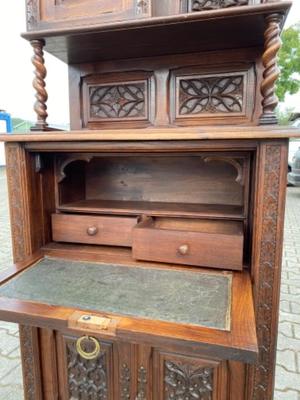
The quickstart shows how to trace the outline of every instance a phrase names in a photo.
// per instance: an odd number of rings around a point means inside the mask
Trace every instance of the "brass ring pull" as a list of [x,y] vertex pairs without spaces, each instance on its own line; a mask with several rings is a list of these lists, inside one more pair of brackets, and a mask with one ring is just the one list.
[[[92,360],[98,357],[100,353],[101,349],[100,344],[95,338],[88,336],[83,336],[76,341],[76,349],[79,355],[83,358],[87,360]],[[87,352],[83,350],[82,346],[82,342],[86,340],[91,341],[92,341],[95,347],[93,351],[91,352]]]

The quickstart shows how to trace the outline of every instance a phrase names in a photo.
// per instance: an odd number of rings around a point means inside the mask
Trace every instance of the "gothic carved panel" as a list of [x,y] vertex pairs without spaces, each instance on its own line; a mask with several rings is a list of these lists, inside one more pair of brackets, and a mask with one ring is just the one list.
[[93,118],[105,119],[142,118],[146,118],[147,82],[136,82],[134,83],[130,83],[106,85],[92,86],[89,88],[90,104],[90,116]]
[[89,76],[83,79],[82,84],[82,93],[83,97],[82,102],[84,121],[83,120],[84,127],[94,128],[98,125],[105,125],[110,126],[127,123],[144,125],[149,124],[152,114],[150,96],[153,96],[153,87],[149,73],[123,73],[121,74],[113,74]]
[[[111,379],[109,367],[111,361],[110,346],[101,344],[101,350],[99,355],[94,359],[86,359],[81,357],[76,350],[76,340],[68,339],[66,341],[68,388],[70,399],[77,400],[95,399],[110,400],[110,379]],[[86,353],[92,352],[93,343],[88,341],[84,344]]]
[[219,121],[222,123],[228,119],[228,123],[239,123],[251,120],[254,109],[254,93],[255,79],[252,68],[239,70],[237,65],[237,69],[220,69],[216,69],[216,73],[212,73],[208,74],[206,70],[202,72],[200,68],[196,68],[177,70],[172,73],[170,97],[171,111],[171,119],[175,122],[186,125],[191,124],[211,123]]
[[249,4],[249,0],[189,0],[188,7],[188,11],[191,12],[208,10],[224,8],[247,5]]
[[186,363],[176,363],[166,360],[165,365],[164,379],[165,387],[165,396],[164,400],[182,400],[180,399],[191,400],[195,399],[204,400],[212,400],[213,386],[213,368],[202,367],[198,368],[193,365]]
[[205,77],[197,76],[193,77],[179,78],[178,83],[178,112],[179,116],[192,114],[193,115],[204,113],[241,113],[243,109],[244,95],[243,75],[234,75],[221,77],[220,76],[210,77]]

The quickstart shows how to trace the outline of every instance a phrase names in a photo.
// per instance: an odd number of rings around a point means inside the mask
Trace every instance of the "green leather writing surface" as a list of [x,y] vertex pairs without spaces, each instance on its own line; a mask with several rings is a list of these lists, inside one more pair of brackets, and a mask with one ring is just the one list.
[[59,259],[45,258],[1,287],[0,296],[86,310],[97,311],[164,321],[198,325],[220,329],[229,329],[231,294],[231,274],[211,273],[187,270],[165,270],[158,268],[132,267],[117,265],[62,260]]

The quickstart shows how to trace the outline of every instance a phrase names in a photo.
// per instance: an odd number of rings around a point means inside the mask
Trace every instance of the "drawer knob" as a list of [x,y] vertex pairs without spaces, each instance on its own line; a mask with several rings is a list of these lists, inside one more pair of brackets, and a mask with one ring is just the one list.
[[[101,351],[100,344],[95,338],[88,336],[83,336],[76,341],[76,349],[79,355],[83,358],[87,360],[92,360],[98,357]],[[91,344],[94,348],[91,352],[87,352],[83,347],[84,342],[87,343]]]
[[181,245],[178,249],[179,254],[184,255],[186,255],[187,254],[189,250],[189,246],[185,244],[183,245]]
[[90,236],[95,236],[98,232],[98,228],[95,226],[90,226],[92,227],[88,227],[87,230],[87,234]]

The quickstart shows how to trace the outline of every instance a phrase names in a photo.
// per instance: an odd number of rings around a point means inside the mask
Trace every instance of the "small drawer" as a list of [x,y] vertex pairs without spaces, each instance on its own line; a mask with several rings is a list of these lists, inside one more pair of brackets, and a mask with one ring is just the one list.
[[133,256],[135,259],[182,264],[193,265],[235,270],[242,270],[243,266],[243,223],[234,221],[198,220],[159,218],[155,219],[151,218],[147,218],[135,227],[133,231]]
[[132,244],[132,228],[136,225],[137,221],[136,217],[97,216],[76,215],[64,214],[52,214],[52,233],[54,241],[63,242],[68,242],[90,244],[96,244],[121,246],[130,247]]

